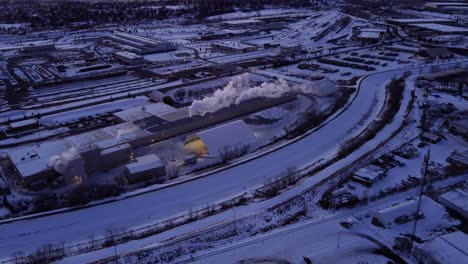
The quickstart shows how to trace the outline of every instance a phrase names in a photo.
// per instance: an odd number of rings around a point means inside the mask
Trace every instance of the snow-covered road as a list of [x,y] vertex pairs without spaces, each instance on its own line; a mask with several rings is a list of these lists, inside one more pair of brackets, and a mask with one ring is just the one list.
[[[129,229],[149,224],[180,213],[241,193],[265,182],[268,177],[273,177],[290,166],[303,167],[322,159],[333,156],[336,152],[341,141],[362,131],[377,115],[384,98],[384,86],[393,76],[402,74],[403,70],[374,74],[364,79],[361,84],[361,89],[355,100],[345,112],[319,130],[292,144],[254,160],[198,180],[189,182],[169,188],[116,202],[71,212],[34,219],[15,222],[8,224],[0,225],[0,258],[9,258],[11,254],[19,250],[27,252],[47,243],[61,242],[73,243],[88,239],[91,235],[98,236],[103,235],[108,229]],[[421,69],[415,68],[412,73],[419,73]]]

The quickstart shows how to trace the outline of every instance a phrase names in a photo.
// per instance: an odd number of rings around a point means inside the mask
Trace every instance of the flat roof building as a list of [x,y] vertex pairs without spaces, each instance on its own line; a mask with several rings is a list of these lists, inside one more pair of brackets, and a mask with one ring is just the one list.
[[125,165],[125,174],[129,182],[133,183],[145,180],[159,178],[157,177],[162,177],[166,175],[166,170],[164,165],[158,156],[154,154],[150,154],[145,156],[137,157],[135,162]]
[[455,232],[439,236],[429,241],[415,247],[413,254],[416,259],[421,263],[440,264],[453,264],[468,263],[468,236],[459,230]]
[[125,64],[132,65],[142,64],[145,62],[144,58],[140,55],[133,53],[124,51],[120,51],[115,53],[115,58],[125,63]]
[[245,53],[258,50],[255,46],[254,46],[243,44],[237,42],[231,41],[221,41],[223,42],[212,43],[211,46],[214,50],[215,49],[226,52],[233,53]]
[[468,194],[465,190],[459,189],[456,189],[449,191],[439,196],[438,201],[445,206],[457,212],[461,215],[466,219],[468,219]]

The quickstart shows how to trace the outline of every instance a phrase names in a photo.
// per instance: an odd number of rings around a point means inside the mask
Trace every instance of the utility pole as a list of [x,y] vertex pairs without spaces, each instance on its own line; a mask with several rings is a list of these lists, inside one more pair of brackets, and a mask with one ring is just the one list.
[[422,179],[420,187],[419,195],[418,200],[416,211],[414,217],[415,217],[414,222],[412,233],[412,239],[414,240],[416,232],[417,224],[419,217],[420,209],[421,207],[422,197],[424,193],[424,189],[427,182],[427,170],[429,165],[430,155],[430,151],[429,149],[426,155],[425,155],[421,170]]

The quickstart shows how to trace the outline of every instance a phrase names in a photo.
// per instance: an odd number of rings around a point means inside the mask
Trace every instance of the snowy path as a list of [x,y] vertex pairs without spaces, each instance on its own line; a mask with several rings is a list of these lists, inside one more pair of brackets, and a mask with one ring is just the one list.
[[[374,74],[368,77],[361,83],[361,90],[352,105],[341,115],[318,131],[288,146],[254,160],[198,180],[185,183],[174,187],[111,203],[76,211],[40,218],[15,222],[0,226],[0,257],[9,258],[12,253],[21,250],[27,252],[47,243],[64,241],[71,243],[87,240],[91,235],[98,236],[103,235],[107,229],[128,229],[149,224],[177,214],[186,212],[190,209],[200,207],[218,200],[238,194],[263,183],[269,177],[275,176],[288,167],[293,165],[299,168],[304,167],[321,159],[333,156],[342,140],[362,131],[375,117],[378,111],[373,111],[365,121],[361,119],[373,108],[375,104],[382,105],[384,97],[384,86],[393,76],[401,74],[402,70]],[[413,73],[418,73],[420,68],[416,68]]]

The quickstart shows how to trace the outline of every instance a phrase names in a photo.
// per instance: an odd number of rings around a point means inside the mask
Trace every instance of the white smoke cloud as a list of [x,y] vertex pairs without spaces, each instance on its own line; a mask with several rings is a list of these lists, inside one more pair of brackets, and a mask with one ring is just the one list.
[[190,116],[197,115],[204,115],[207,113],[215,112],[220,109],[252,99],[261,97],[270,98],[278,98],[287,93],[294,92],[309,92],[311,87],[307,88],[305,86],[297,85],[290,86],[284,79],[280,79],[273,82],[265,82],[257,86],[256,86],[250,81],[248,73],[235,77],[222,89],[215,91],[211,96],[198,100],[193,101],[189,109]]
[[117,130],[116,137],[117,141],[121,142],[120,141],[124,135],[132,133],[138,130],[138,128],[134,126],[130,126],[128,127],[124,127]]
[[54,169],[54,170],[61,174],[65,174],[65,173],[70,166],[71,166],[73,162],[80,158],[80,154],[78,152],[75,148],[70,148],[70,149],[58,155],[55,155],[50,158],[48,163],[49,167],[55,168]]

